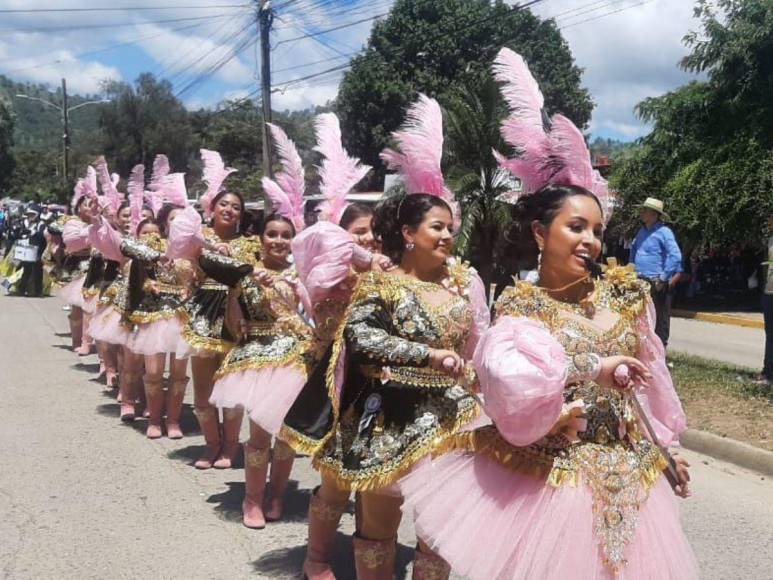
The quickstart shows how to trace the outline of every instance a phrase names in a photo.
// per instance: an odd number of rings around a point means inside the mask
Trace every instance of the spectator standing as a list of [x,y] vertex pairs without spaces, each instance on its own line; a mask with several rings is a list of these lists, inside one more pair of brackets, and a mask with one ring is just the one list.
[[652,297],[656,312],[656,320],[655,333],[667,347],[670,331],[670,315],[673,291],[681,276],[682,269],[682,255],[672,230],[663,221],[670,219],[664,211],[663,201],[649,197],[640,206],[640,217],[644,225],[638,232],[631,247],[630,262],[634,264],[639,277],[650,282]]
[[762,305],[764,316],[764,325],[766,342],[764,359],[762,372],[758,378],[758,382],[770,384],[773,383],[773,216],[768,217],[768,239],[767,244],[768,252],[767,261],[762,264],[766,267],[766,283],[763,290],[762,301]]
[[29,246],[35,249],[34,260],[30,259],[21,262],[23,272],[17,287],[17,294],[21,296],[28,296],[41,297],[43,292],[43,271],[42,256],[46,243],[44,233],[46,225],[40,219],[41,209],[39,205],[33,204],[26,209],[22,229],[19,238],[26,241]]

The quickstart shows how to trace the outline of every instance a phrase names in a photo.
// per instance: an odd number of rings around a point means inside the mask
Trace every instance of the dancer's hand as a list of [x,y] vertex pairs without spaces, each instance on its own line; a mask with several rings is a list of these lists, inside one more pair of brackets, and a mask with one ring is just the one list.
[[378,272],[382,272],[386,271],[392,267],[392,263],[390,259],[386,256],[378,253],[374,253],[371,262],[371,271]]
[[674,490],[675,494],[680,497],[685,498],[690,497],[692,494],[689,487],[690,477],[689,470],[690,464],[684,457],[675,452],[672,452],[672,456],[676,464],[676,469],[679,485]]
[[261,285],[267,287],[273,286],[273,279],[271,275],[265,270],[260,268],[253,268],[253,278]]
[[[601,357],[601,369],[596,381],[601,386],[608,389],[615,389],[625,391],[629,389],[635,384],[647,387],[648,381],[652,378],[646,366],[638,360],[632,357],[624,356]],[[628,374],[625,378],[618,368],[622,365],[628,368]]]
[[440,349],[430,349],[429,360],[429,366],[434,369],[443,372],[448,375],[453,377],[457,377],[461,375],[464,369],[464,362],[458,354],[450,350]]

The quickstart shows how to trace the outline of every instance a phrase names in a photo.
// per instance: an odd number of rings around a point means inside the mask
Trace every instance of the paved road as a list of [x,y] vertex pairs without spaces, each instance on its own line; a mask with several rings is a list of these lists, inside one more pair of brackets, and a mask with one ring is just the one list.
[[765,339],[764,330],[679,318],[671,318],[671,335],[668,349],[724,361],[758,370],[761,368],[764,354]]
[[[305,514],[309,493],[317,480],[306,459],[300,459],[293,475],[298,484],[288,493],[287,520],[260,531],[250,531],[240,525],[240,503],[243,492],[242,470],[198,472],[189,465],[204,444],[198,434],[179,441],[147,441],[142,434],[143,422],[131,428],[117,422],[117,405],[91,377],[95,359],[79,361],[65,346],[66,318],[55,299],[37,300],[0,297],[0,472],[0,577],[17,579],[122,578],[153,577],[167,579],[297,578],[305,548]],[[712,580],[773,578],[773,482],[728,465],[688,452],[694,466],[695,497],[683,504],[684,524],[701,562],[704,578]],[[349,534],[353,527],[353,516],[344,516],[335,565],[340,578],[353,579]],[[409,521],[400,530],[400,579],[407,573],[413,539]],[[195,423],[187,408],[184,425],[189,432]]]

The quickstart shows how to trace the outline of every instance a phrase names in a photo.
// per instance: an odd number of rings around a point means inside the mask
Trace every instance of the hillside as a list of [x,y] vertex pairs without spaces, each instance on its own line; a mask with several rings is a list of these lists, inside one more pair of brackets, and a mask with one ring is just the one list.
[[[61,89],[51,90],[49,86],[15,82],[0,74],[0,100],[10,106],[15,118],[15,129],[14,133],[15,151],[27,151],[31,150],[42,151],[57,149],[61,146],[62,126],[61,113],[56,109],[38,102],[16,97],[19,93],[47,100],[60,105],[62,98]],[[72,112],[70,116],[70,131],[72,143],[88,147],[92,142],[100,137],[99,120],[99,105],[91,105]],[[69,95],[69,107],[74,107],[81,103],[100,98],[96,96]]]

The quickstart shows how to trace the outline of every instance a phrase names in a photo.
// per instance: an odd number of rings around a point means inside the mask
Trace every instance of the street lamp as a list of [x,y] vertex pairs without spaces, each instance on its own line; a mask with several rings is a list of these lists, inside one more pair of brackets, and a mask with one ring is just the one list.
[[69,169],[69,148],[70,144],[69,127],[69,113],[73,111],[88,105],[111,102],[110,99],[87,101],[72,107],[67,106],[67,98],[66,79],[62,79],[62,104],[61,106],[41,98],[17,93],[16,97],[28,100],[36,101],[56,109],[61,113],[63,125],[63,175],[65,184],[67,184]]

